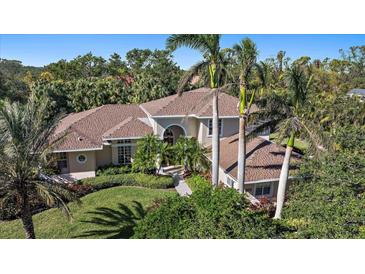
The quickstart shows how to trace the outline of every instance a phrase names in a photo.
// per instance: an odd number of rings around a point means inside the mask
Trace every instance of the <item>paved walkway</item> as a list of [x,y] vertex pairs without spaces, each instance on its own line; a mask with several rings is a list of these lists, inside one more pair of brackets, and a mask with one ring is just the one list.
[[182,196],[187,196],[192,194],[192,192],[188,185],[186,184],[184,179],[182,175],[180,175],[177,173],[176,172],[173,176],[175,184],[175,188],[179,195]]

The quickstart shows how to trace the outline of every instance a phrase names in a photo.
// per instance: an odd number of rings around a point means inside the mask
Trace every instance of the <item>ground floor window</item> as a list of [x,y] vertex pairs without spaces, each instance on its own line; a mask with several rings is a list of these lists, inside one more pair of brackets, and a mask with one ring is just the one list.
[[271,193],[271,185],[269,184],[265,184],[261,185],[257,185],[255,188],[255,196],[269,196]]
[[58,153],[57,158],[57,166],[59,170],[66,169],[68,168],[67,155],[65,152],[60,152],[62,153]]
[[119,146],[118,149],[118,160],[119,164],[123,165],[127,165],[131,163],[132,150],[131,146]]
[[231,177],[227,176],[227,182],[228,186],[233,187],[234,187],[235,182]]

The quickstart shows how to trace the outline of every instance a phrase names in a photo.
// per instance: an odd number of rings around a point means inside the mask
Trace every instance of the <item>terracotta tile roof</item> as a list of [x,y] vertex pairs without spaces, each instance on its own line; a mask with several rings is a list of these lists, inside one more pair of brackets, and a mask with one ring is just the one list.
[[133,117],[130,117],[126,119],[121,123],[109,131],[105,133],[103,137],[106,139],[111,138],[130,138],[143,136],[147,134],[153,134],[153,129],[144,122],[143,122],[139,119],[133,119]]
[[[90,149],[96,149],[101,148],[103,141],[103,137],[106,133],[114,138],[121,137],[136,137],[143,136],[152,132],[152,128],[145,123],[139,120],[148,117],[138,105],[133,104],[127,105],[106,105],[90,110],[78,113],[74,113],[69,115],[62,120],[55,131],[55,136],[58,137],[63,136],[62,140],[56,145],[55,150],[67,150]],[[122,128],[126,125],[126,129]]]
[[[192,91],[184,92],[180,97],[176,94],[157,100],[145,103],[140,106],[153,116],[185,115],[195,115],[199,117],[212,117],[212,99],[211,90],[207,88],[200,88]],[[224,93],[219,93],[219,116],[238,116],[238,107],[239,99]],[[252,111],[256,111],[256,106],[252,106]]]
[[[247,152],[245,176],[245,182],[279,178],[282,164],[285,153],[285,148],[272,142],[266,140],[260,137],[257,137],[250,140],[247,144]],[[220,166],[230,175],[237,180],[237,167],[238,145],[238,134],[221,140],[220,147]],[[292,162],[298,161],[300,157],[298,153],[292,153],[291,163]],[[293,169],[294,165],[290,168]]]

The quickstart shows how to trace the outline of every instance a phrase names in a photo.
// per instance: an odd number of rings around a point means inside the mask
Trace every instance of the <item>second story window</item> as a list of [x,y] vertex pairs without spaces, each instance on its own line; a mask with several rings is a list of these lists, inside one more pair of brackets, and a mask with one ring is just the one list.
[[[214,120],[210,119],[208,121],[208,134],[210,137],[213,133],[213,121]],[[219,131],[219,135],[222,136],[222,119],[219,119],[218,123]]]

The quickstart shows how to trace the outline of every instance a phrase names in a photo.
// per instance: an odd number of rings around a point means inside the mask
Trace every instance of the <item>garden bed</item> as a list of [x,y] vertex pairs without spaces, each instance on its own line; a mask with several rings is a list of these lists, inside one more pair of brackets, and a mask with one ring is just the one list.
[[174,187],[174,182],[172,177],[170,176],[153,175],[149,175],[141,173],[128,173],[126,174],[108,175],[102,176],[98,176],[94,178],[89,178],[81,180],[79,184],[86,186],[91,186],[93,189],[95,191],[112,187],[119,186],[133,186],[144,187],[154,189],[166,189]]

